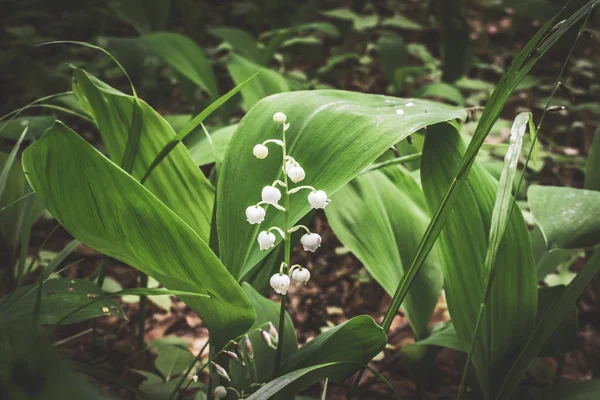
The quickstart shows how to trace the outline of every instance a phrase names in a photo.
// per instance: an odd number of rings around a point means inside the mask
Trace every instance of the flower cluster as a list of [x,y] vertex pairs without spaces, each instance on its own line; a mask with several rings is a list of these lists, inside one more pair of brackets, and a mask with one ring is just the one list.
[[[329,201],[326,191],[316,189],[311,186],[298,186],[291,189],[289,181],[295,184],[305,179],[306,175],[301,165],[291,156],[287,154],[285,135],[290,126],[284,113],[279,112],[273,115],[273,120],[282,127],[282,139],[269,139],[253,147],[253,155],[259,159],[265,159],[269,154],[268,144],[272,143],[282,148],[283,155],[282,162],[283,180],[276,180],[270,185],[263,188],[261,194],[261,201],[254,205],[249,206],[246,210],[247,221],[251,224],[261,224],[266,216],[266,211],[263,205],[270,205],[283,212],[288,213],[287,209],[278,203],[284,198],[284,204],[289,204],[289,196],[303,190],[309,190],[310,192],[307,197],[308,202],[313,209],[324,209]],[[273,231],[279,233],[284,240],[289,240],[289,235],[300,229],[306,230],[306,234],[301,237],[301,243],[305,251],[315,252],[321,245],[321,236],[312,232],[306,227],[302,225],[291,227],[286,226],[284,229],[274,226],[260,232],[257,239],[260,250],[268,250],[275,246],[276,237]],[[297,264],[288,269],[288,265],[284,262],[281,266],[280,271],[271,277],[270,282],[271,287],[278,293],[282,295],[286,294],[292,280],[297,284],[306,284],[310,278],[310,271]]]

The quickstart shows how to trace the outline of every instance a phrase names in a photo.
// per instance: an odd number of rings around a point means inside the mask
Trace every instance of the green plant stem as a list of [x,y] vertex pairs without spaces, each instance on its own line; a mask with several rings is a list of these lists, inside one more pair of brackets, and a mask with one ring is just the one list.
[[[139,335],[138,340],[138,347],[141,351],[144,347],[144,339],[145,323],[148,298],[144,295],[140,295],[140,312],[138,324]],[[140,271],[140,288],[146,288],[148,284],[148,275]]]
[[[290,197],[287,173],[285,169],[287,153],[287,147],[285,135],[285,129],[282,127],[283,156],[282,160],[283,174],[283,181],[285,185],[283,197],[285,210],[284,213],[284,265],[282,273],[287,274],[289,266],[291,265],[291,251],[290,228],[289,224],[290,216]],[[278,329],[279,340],[276,352],[275,367],[274,365],[273,379],[277,378],[280,374],[281,362],[282,362],[284,329],[285,317],[286,295],[282,295],[281,299],[279,320]]]
[[[173,400],[178,392],[180,388],[185,380],[189,375],[195,364],[199,362],[201,358],[203,353],[208,345],[210,341],[207,341],[203,347],[202,347],[197,355],[186,371],[181,377],[177,385],[167,400]],[[206,362],[197,372],[201,371],[207,366],[210,361]]]
[[[103,255],[100,262],[98,269],[97,285],[102,289],[105,278],[106,270],[107,256]],[[92,325],[93,332],[92,335],[92,343],[96,343],[97,337],[97,321],[98,320],[94,319]]]

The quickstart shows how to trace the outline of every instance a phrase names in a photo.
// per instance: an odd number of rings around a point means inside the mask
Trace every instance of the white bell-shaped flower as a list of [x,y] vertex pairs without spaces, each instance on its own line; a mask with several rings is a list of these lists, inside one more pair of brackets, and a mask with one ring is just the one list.
[[293,270],[291,277],[294,282],[299,285],[301,284],[304,285],[307,283],[310,278],[310,272],[305,268],[299,269],[301,268],[298,268]]
[[271,186],[265,186],[262,190],[261,194],[262,200],[263,202],[271,204],[277,204],[280,199],[281,199],[282,195],[280,191],[280,190],[275,187]]
[[283,295],[285,295],[290,285],[290,279],[288,275],[276,273],[270,279],[270,284],[276,293]]
[[301,244],[302,244],[305,251],[309,251],[313,252],[317,250],[321,245],[322,239],[320,235],[315,233],[310,233],[303,235],[301,238]]
[[222,399],[226,397],[227,397],[227,391],[225,387],[223,386],[217,386],[214,391],[213,393],[215,398],[218,399]]
[[263,231],[259,233],[257,241],[258,241],[260,250],[267,250],[274,246],[276,239],[275,235],[272,233],[267,231]]
[[312,191],[308,196],[308,200],[312,208],[317,209],[324,209],[327,204],[328,197],[327,196],[326,192],[322,190]]
[[285,123],[287,118],[285,114],[281,112],[278,112],[273,115],[273,119],[276,123],[280,124],[284,124]]
[[254,156],[259,159],[265,159],[268,155],[268,147],[262,144],[258,144],[254,146],[253,151]]
[[251,206],[246,209],[246,213],[247,221],[251,224],[258,224],[262,223],[265,217],[266,213],[266,211],[261,207],[254,205],[255,206]]
[[293,181],[291,182],[297,183],[301,181],[305,178],[305,172],[303,168],[299,165],[298,164],[290,166],[287,170],[287,173],[288,177]]

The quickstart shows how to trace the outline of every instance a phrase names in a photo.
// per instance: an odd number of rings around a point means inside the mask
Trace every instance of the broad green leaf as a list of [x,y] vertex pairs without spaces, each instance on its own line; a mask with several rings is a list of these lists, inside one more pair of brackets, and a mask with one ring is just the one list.
[[568,314],[572,312],[573,306],[592,278],[596,274],[600,268],[600,251],[596,251],[588,261],[587,261],[573,280],[562,292],[546,310],[535,327],[535,329],[529,337],[527,343],[522,347],[518,356],[512,365],[508,374],[504,379],[499,392],[495,398],[497,400],[510,399],[513,392],[525,374],[528,368],[540,352],[544,345],[556,330],[559,325]]
[[169,15],[171,0],[124,0],[119,2],[119,7],[115,10],[117,16],[134,27],[139,34],[146,34],[155,31],[165,29]]
[[[212,147],[204,133],[197,133],[189,137],[190,138],[184,142],[194,162],[199,166],[201,166],[213,163],[218,159],[222,160],[231,139],[234,133],[237,128],[237,124],[221,127],[209,133],[213,145]],[[215,155],[213,151],[213,146],[217,154]]]
[[[271,381],[247,398],[249,400],[258,400],[267,399],[285,390],[288,396],[293,394],[314,383],[327,378],[329,372],[335,368],[342,367],[349,363],[339,362],[329,362],[331,363],[317,364],[290,372]],[[283,399],[285,395],[280,395]]]
[[383,350],[386,344],[386,336],[382,329],[368,316],[362,315],[345,322],[327,331],[298,349],[283,365],[283,375],[268,383],[252,395],[249,399],[265,399],[271,395],[278,394],[277,398],[288,399],[306,387],[318,381],[328,378],[339,383],[349,375],[368,363],[370,359]]
[[287,81],[282,75],[275,71],[264,67],[236,54],[230,54],[227,67],[232,78],[235,84],[239,85],[258,72],[261,73],[241,90],[243,100],[244,108],[248,110],[258,102],[269,95],[291,91]]
[[564,249],[589,247],[600,243],[600,192],[588,190],[571,188],[532,185],[528,191],[528,201],[535,220],[541,229],[549,249],[560,248]]
[[[203,240],[208,241],[214,200],[214,190],[208,181],[197,167],[183,144],[177,144],[162,163],[156,168],[145,182],[145,186],[189,225]],[[134,98],[118,91],[98,80],[83,70],[75,69],[73,81],[74,90],[81,104],[95,120],[110,158],[119,165],[123,158],[132,121]],[[143,177],[155,157],[175,135],[170,125],[155,111],[143,101],[139,100],[142,113],[142,129],[139,147],[131,175],[138,180]]]
[[600,126],[596,130],[592,143],[587,161],[586,162],[584,187],[589,190],[593,190],[600,191]]
[[387,34],[381,36],[377,42],[377,46],[381,59],[384,75],[389,83],[397,87],[401,87],[404,80],[399,71],[400,70],[408,65],[408,60],[409,54],[405,43],[400,36],[393,34]]
[[[537,281],[534,261],[526,225],[518,207],[514,207],[495,259],[496,271],[488,301],[482,318],[472,360],[484,391],[495,392],[491,376],[504,374],[502,364],[511,353],[522,345],[534,327],[537,308]],[[483,295],[487,271],[484,267],[495,200],[497,183],[476,160],[466,181],[465,190],[458,196],[458,200],[441,233],[439,252],[444,278],[445,291],[451,317],[458,336],[465,348],[469,348]],[[428,128],[421,164],[421,182],[430,210],[436,210],[442,201],[447,188],[460,168],[466,147],[455,128],[445,123]]]
[[[245,217],[245,208],[259,201],[262,187],[271,183],[281,175],[281,151],[276,147],[271,147],[269,157],[263,160],[256,159],[252,152],[254,145],[265,140],[281,137],[281,127],[273,122],[272,115],[280,111],[286,114],[290,127],[286,134],[289,153],[303,166],[307,177],[298,185],[310,185],[331,195],[349,181],[394,144],[420,129],[434,123],[465,117],[464,111],[429,101],[413,100],[413,107],[405,106],[412,101],[390,97],[331,90],[317,90],[288,93],[272,96],[260,102],[247,113],[240,123],[226,153],[219,181],[217,203],[217,222],[221,259],[236,278],[240,278],[268,253],[259,249],[255,241],[259,229],[283,225],[283,214],[272,208],[267,209],[267,217],[260,227],[248,224]],[[295,223],[310,210],[305,191],[292,195],[290,223]]]
[[216,79],[212,69],[211,63],[202,50],[193,40],[187,37],[176,33],[166,32],[156,32],[142,37],[145,44],[149,47],[162,59],[174,69],[203,89],[215,100],[218,96],[218,90],[216,84]]
[[24,128],[28,126],[28,131],[27,136],[30,137],[37,138],[41,136],[45,130],[54,124],[55,118],[51,116],[28,116],[26,117],[22,117],[16,118],[0,123],[0,138],[3,138],[17,140],[22,133]]
[[454,327],[451,323],[447,323],[446,325],[435,331],[430,336],[423,340],[418,341],[414,343],[407,344],[403,346],[402,351],[406,351],[410,352],[422,346],[433,346],[444,347],[459,351],[464,352],[464,348],[456,333]]
[[[260,327],[268,331],[268,325],[264,325],[270,322],[278,328],[280,308],[278,304],[261,295],[247,283],[243,283],[242,287],[253,305],[256,312],[256,319],[248,335],[254,350],[254,361],[244,366],[234,362],[230,362],[229,367],[229,373],[236,387],[241,390],[246,388],[253,383],[261,383],[268,382],[272,379],[275,363],[276,350],[268,346],[262,339],[260,333],[257,329]],[[279,332],[279,341],[283,343],[283,353],[282,360],[284,361],[288,359],[290,355],[298,349],[298,344],[293,322],[286,312],[284,332]],[[239,345],[243,348],[244,346],[242,338]],[[245,375],[250,374],[250,379]]]
[[340,382],[354,372],[361,366],[365,365],[376,355],[383,350],[388,340],[382,328],[368,315],[359,315],[327,331],[305,344],[290,356],[283,364],[282,369],[284,374],[313,365],[334,362],[345,362],[354,364],[343,366],[327,376],[335,382]]
[[400,14],[395,15],[395,16],[387,18],[382,21],[382,26],[395,28],[399,28],[409,30],[422,30],[424,26]]
[[[365,266],[369,272],[388,294],[392,295],[416,252],[417,247],[430,219],[422,191],[415,179],[401,166],[398,165],[360,175],[344,186],[332,196],[332,202],[326,208],[327,219],[337,237]],[[442,279],[440,267],[436,254],[432,253],[414,281],[403,307],[417,337],[425,336],[430,318],[439,297],[442,286]]]
[[[39,318],[40,324],[70,324],[98,317],[115,315],[121,318],[125,318],[123,311],[116,301],[107,297],[97,301],[93,300],[104,295],[102,290],[94,283],[87,280],[63,278],[49,280],[43,283],[42,288],[41,306]],[[38,284],[31,284],[22,287],[0,299],[0,316],[1,324],[9,324],[17,322],[32,322],[38,290]],[[71,312],[81,307],[78,311],[69,316]]]
[[235,51],[255,63],[261,65],[265,65],[267,61],[264,46],[260,43],[250,34],[242,29],[234,28],[218,28],[210,29],[209,33],[228,43]]
[[167,382],[174,377],[186,371],[196,358],[188,349],[175,345],[162,345],[157,348],[158,356],[155,361],[156,368],[162,375]]
[[352,21],[354,30],[361,31],[368,29],[373,28],[377,26],[378,20],[377,15],[359,15],[355,13],[351,10],[347,8],[332,9],[334,10],[323,11],[322,14],[329,17],[343,20]]
[[435,82],[422,86],[415,94],[416,97],[423,98],[437,98],[450,101],[452,103],[459,105],[463,105],[464,101],[463,97],[460,91],[453,86],[449,84],[442,82]]
[[228,340],[246,331],[254,319],[254,311],[245,294],[202,239],[179,217],[137,181],[103,156],[75,133],[61,124],[57,124],[37,142],[26,150],[23,157],[24,169],[32,186],[44,202],[51,213],[75,238],[104,254],[122,261],[148,274],[170,289],[210,295],[210,298],[182,296],[183,300],[203,319],[209,329],[215,348],[219,348]]

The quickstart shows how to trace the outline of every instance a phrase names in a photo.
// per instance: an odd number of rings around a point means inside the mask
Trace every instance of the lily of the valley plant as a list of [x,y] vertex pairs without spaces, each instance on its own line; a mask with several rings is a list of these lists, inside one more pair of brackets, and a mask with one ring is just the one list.
[[[282,148],[282,162],[283,180],[276,180],[270,185],[263,187],[261,194],[261,201],[254,205],[249,206],[246,210],[246,216],[249,224],[260,224],[265,220],[266,210],[261,206],[270,205],[284,213],[284,227],[272,226],[258,234],[257,241],[261,250],[268,250],[275,246],[276,237],[273,232],[277,232],[282,238],[284,242],[284,260],[281,264],[279,272],[273,275],[270,280],[270,284],[277,294],[282,295],[279,331],[283,331],[283,326],[286,294],[292,280],[297,284],[306,284],[310,278],[310,271],[298,264],[290,266],[291,251],[290,234],[302,228],[306,233],[300,238],[304,250],[314,252],[321,246],[322,239],[320,235],[312,232],[304,225],[290,226],[290,196],[302,190],[311,191],[306,198],[313,209],[324,209],[329,202],[326,192],[318,190],[311,186],[302,186],[290,187],[305,179],[305,172],[301,165],[287,152],[286,132],[290,127],[285,114],[277,111],[273,116],[273,120],[281,126],[281,139],[269,139],[260,144],[254,145],[253,154],[259,159],[265,159],[269,154],[268,144],[273,144]],[[281,359],[281,346],[277,348],[276,368],[275,375],[277,375]],[[283,205],[278,203],[283,200]]]

